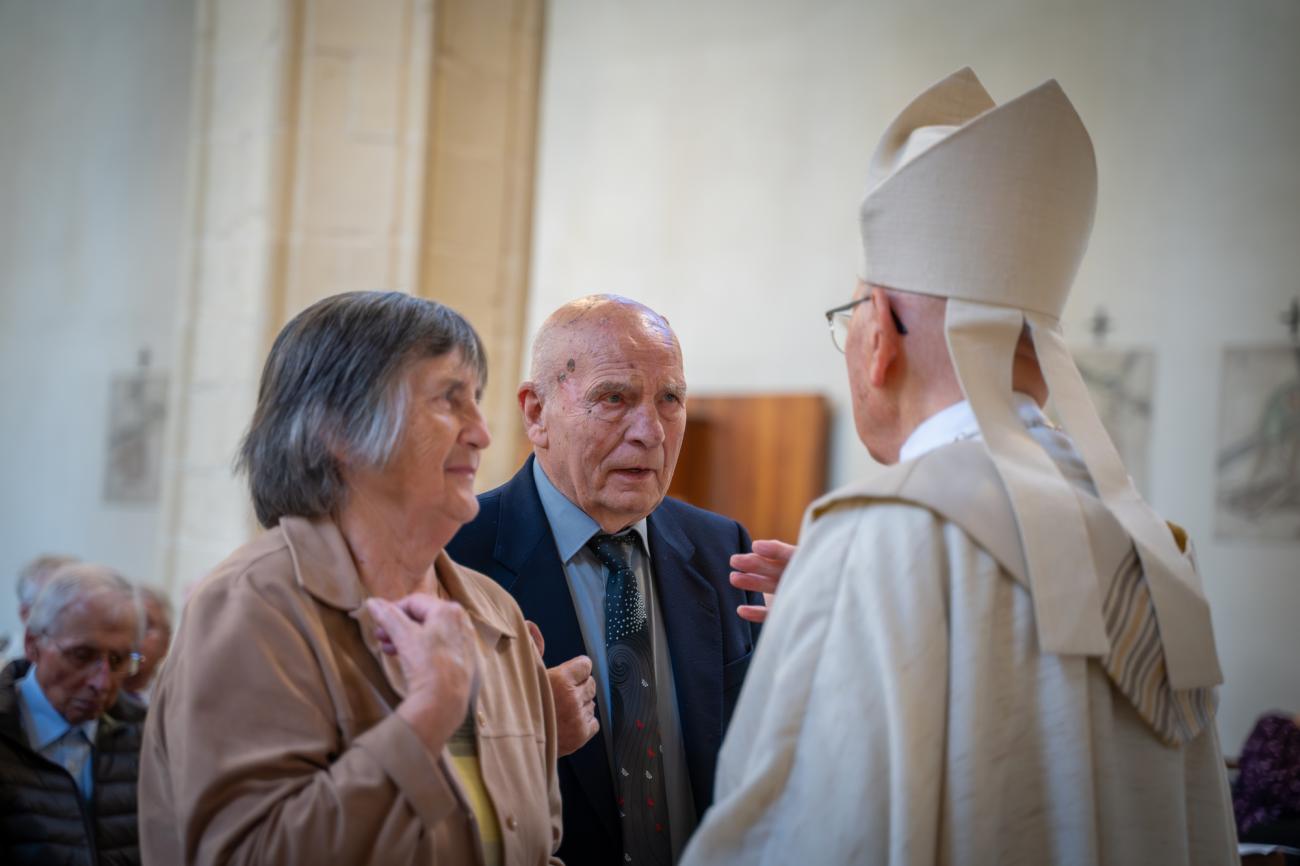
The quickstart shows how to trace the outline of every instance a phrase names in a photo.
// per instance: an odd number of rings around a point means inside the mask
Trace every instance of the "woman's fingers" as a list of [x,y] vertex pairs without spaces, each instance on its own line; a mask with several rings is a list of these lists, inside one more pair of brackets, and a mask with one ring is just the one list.
[[395,639],[409,621],[390,601],[378,598],[368,598],[365,603],[377,625],[390,639]]
[[422,623],[435,611],[444,605],[457,604],[453,602],[445,602],[427,593],[413,593],[398,600],[395,604],[400,609],[412,620]]

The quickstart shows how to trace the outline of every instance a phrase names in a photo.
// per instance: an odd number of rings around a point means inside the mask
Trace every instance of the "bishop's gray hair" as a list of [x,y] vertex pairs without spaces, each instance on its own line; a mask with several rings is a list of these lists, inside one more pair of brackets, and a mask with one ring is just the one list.
[[26,624],[27,631],[36,635],[56,635],[60,618],[67,608],[78,601],[100,597],[116,598],[123,614],[134,622],[135,618],[134,592],[132,586],[121,574],[106,566],[83,562],[73,562],[58,569],[40,591],[30,609]]
[[345,453],[367,466],[380,467],[387,462],[404,429],[407,396],[402,385],[404,372],[415,362],[456,352],[478,373],[480,387],[487,383],[486,353],[476,332],[460,314],[438,303],[397,292],[350,292],[323,299],[297,314],[277,335],[263,370],[255,413],[236,460],[237,469],[247,472],[257,519],[269,529],[285,516],[313,517],[333,513],[342,503],[347,492],[335,453]]

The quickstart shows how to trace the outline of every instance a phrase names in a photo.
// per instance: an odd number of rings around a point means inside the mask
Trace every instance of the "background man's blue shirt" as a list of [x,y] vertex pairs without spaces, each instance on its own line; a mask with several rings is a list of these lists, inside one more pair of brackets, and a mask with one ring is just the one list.
[[32,665],[25,676],[17,684],[16,693],[24,732],[32,749],[51,761],[64,767],[76,782],[84,800],[89,800],[93,791],[93,745],[97,733],[98,719],[72,726],[53,706],[45,695],[36,677],[37,666]]

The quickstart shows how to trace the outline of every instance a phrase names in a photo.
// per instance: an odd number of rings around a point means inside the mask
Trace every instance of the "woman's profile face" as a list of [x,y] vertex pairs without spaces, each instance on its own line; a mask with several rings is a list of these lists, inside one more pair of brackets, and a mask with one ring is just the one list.
[[452,533],[479,512],[474,486],[481,451],[490,444],[490,436],[480,409],[481,385],[476,370],[457,352],[414,362],[407,368],[402,383],[406,393],[404,430],[389,460],[383,467],[349,475],[351,503],[361,505],[369,497],[382,497],[386,506],[399,508],[415,525],[449,528]]

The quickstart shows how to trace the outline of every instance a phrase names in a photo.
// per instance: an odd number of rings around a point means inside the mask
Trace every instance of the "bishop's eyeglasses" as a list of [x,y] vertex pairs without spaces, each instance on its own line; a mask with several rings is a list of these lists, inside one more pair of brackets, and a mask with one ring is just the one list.
[[[828,324],[833,344],[839,352],[844,353],[845,349],[849,323],[851,319],[853,309],[863,303],[870,302],[873,296],[869,294],[863,297],[835,307],[825,312],[825,316]],[[891,305],[890,311],[895,327],[900,335],[906,335],[908,331]]]

